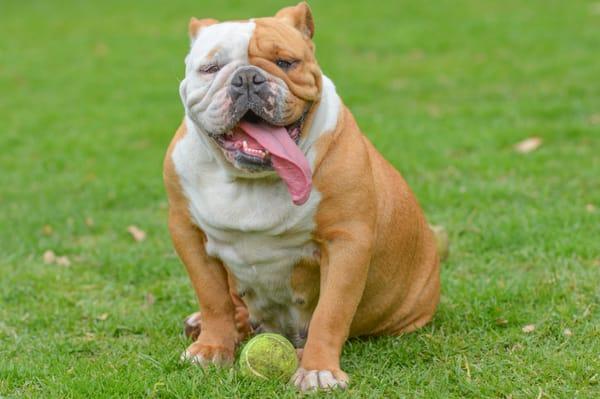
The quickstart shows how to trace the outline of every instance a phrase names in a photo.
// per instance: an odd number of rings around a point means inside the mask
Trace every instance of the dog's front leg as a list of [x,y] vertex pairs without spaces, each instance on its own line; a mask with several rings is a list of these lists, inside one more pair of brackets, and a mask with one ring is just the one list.
[[169,229],[177,252],[186,267],[202,311],[202,327],[201,332],[196,341],[187,348],[181,357],[201,365],[215,364],[222,365],[229,365],[233,363],[235,346],[239,338],[235,322],[235,307],[229,292],[228,280],[226,270],[220,261],[207,255],[205,249],[205,236],[198,228],[191,223],[187,212],[180,212],[176,209],[171,209],[169,216]]
[[311,320],[306,344],[303,353],[300,367],[292,378],[292,382],[303,391],[319,389],[346,388],[348,383],[348,376],[340,369],[340,359],[342,348],[349,334],[351,324],[365,287],[371,254],[370,228],[363,226],[355,226],[352,231],[338,232],[338,237],[323,243],[321,247],[321,289],[319,299]]

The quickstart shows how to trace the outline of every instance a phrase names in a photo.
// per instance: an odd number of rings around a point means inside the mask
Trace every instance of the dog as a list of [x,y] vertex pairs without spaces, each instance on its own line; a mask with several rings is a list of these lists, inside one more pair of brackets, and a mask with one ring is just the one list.
[[349,110],[344,106],[331,80],[323,74],[315,58],[313,16],[305,2],[281,10],[271,17],[229,22],[192,18],[188,27],[192,46],[185,60],[185,77],[178,88],[186,114],[169,147],[164,162],[164,180],[169,202],[169,229],[175,249],[185,265],[202,310],[187,321],[199,334],[181,357],[201,365],[230,365],[238,343],[259,330],[279,333],[289,338],[297,348],[303,348],[299,367],[290,381],[302,391],[348,387],[349,377],[340,367],[341,350],[348,337],[401,334],[417,329],[432,320],[440,295],[439,259],[433,234],[408,184],[363,135]]

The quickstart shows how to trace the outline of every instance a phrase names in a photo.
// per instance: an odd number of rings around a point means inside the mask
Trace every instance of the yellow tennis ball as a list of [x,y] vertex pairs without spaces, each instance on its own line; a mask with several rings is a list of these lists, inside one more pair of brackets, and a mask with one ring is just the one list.
[[283,381],[289,380],[298,367],[298,361],[295,349],[291,343],[284,337],[280,335],[272,333],[264,333],[256,336],[249,340],[242,350],[239,361],[240,370],[244,375],[261,379],[275,379]]

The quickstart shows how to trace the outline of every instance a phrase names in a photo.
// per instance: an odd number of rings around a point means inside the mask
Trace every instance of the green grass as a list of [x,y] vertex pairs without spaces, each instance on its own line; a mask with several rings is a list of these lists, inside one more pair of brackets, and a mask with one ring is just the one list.
[[[452,255],[443,268],[443,297],[434,323],[416,333],[396,338],[353,340],[345,346],[341,365],[353,377],[350,391],[338,397],[436,397],[591,398],[600,396],[600,34],[600,3],[581,1],[352,1],[314,1],[317,51],[322,69],[332,78],[366,134],[408,180],[432,222],[446,225],[451,234]],[[286,3],[279,1],[244,2],[236,0],[213,1],[77,2],[21,0],[0,3],[0,397],[295,397],[295,390],[285,385],[248,381],[233,370],[203,370],[178,363],[178,356],[188,343],[181,336],[181,320],[197,306],[183,267],[175,256],[166,229],[166,203],[161,180],[161,157],[183,114],[177,91],[187,45],[186,27],[189,16],[227,18],[268,15]],[[515,153],[513,144],[533,135],[543,138],[541,149],[526,155]],[[43,264],[42,255],[48,248],[71,259],[70,267]],[[125,230],[134,223],[149,234],[145,242],[135,243]],[[521,332],[526,324],[536,324],[534,333]]]

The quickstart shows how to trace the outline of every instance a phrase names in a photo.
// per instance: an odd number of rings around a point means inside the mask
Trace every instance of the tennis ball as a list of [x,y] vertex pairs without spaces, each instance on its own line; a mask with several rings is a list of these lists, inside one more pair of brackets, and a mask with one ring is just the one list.
[[298,361],[295,349],[291,343],[284,337],[280,335],[272,333],[264,333],[256,336],[249,340],[242,350],[239,361],[240,370],[243,375],[263,379],[275,379],[283,381],[289,380],[298,367]]

